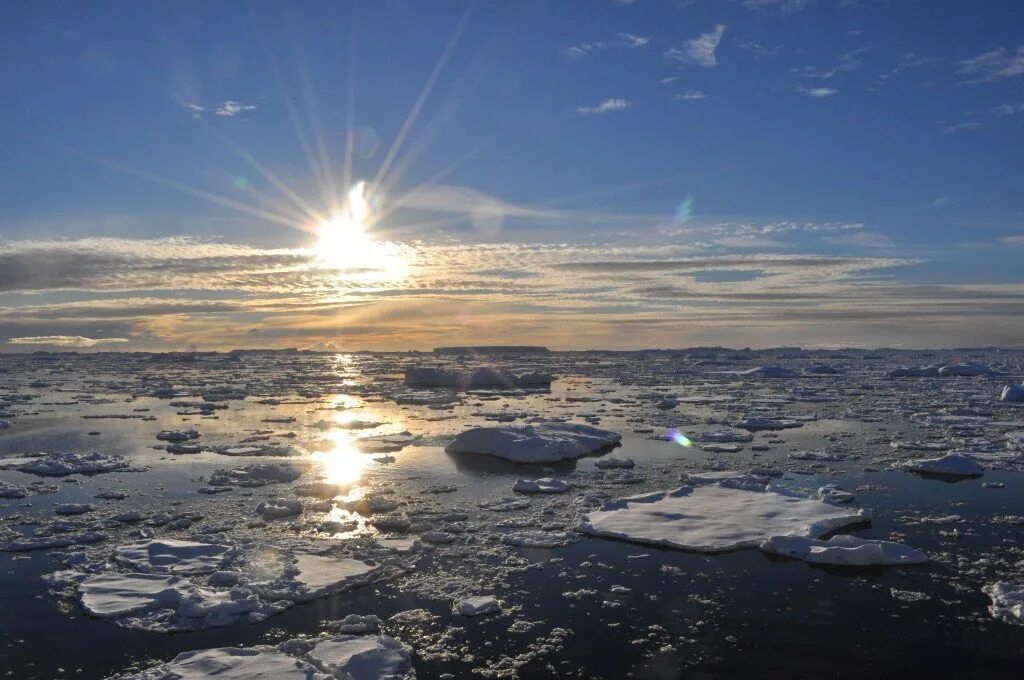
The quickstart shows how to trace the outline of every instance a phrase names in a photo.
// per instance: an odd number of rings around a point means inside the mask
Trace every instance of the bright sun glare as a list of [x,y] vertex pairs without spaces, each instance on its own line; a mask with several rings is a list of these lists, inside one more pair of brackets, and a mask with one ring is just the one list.
[[356,270],[360,278],[383,279],[398,278],[403,275],[406,261],[398,246],[392,243],[375,241],[370,232],[372,221],[372,207],[367,195],[367,183],[360,180],[349,189],[343,207],[317,226],[318,241],[315,246],[315,252],[324,265],[339,270]]

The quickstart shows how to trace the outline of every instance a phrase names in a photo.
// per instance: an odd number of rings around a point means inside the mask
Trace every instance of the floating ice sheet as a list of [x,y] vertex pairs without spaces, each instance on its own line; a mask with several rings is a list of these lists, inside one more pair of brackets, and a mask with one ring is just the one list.
[[865,511],[846,509],[802,497],[775,492],[734,488],[726,484],[713,484],[699,487],[684,486],[678,489],[611,501],[583,518],[579,527],[583,533],[702,552],[720,552],[756,546],[772,536],[800,536],[814,538],[842,527],[867,521],[870,517]]

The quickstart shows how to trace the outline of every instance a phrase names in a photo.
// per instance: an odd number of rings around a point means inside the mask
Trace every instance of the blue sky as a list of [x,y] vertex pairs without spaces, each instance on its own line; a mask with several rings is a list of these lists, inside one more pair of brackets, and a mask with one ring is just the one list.
[[[398,349],[501,340],[540,343],[562,348],[798,344],[830,346],[1019,344],[1024,325],[1024,202],[1018,189],[1024,169],[1024,5],[1018,2],[771,0],[488,2],[405,2],[27,3],[9,9],[0,33],[0,136],[0,345],[5,351],[55,347],[165,349],[334,344],[339,347]],[[323,236],[357,181],[365,181],[370,213],[358,233]]]

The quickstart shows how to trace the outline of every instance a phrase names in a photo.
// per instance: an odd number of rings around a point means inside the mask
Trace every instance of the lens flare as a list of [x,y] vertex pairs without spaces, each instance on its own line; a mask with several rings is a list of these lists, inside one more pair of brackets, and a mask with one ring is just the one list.
[[693,447],[693,442],[677,428],[671,428],[666,434],[666,439],[673,441],[683,447]]
[[369,230],[374,222],[374,205],[367,196],[368,188],[365,181],[359,181],[350,187],[344,205],[316,227],[318,238],[314,250],[323,267],[338,270],[346,279],[373,280],[386,280],[399,279],[405,276],[408,257],[396,243],[375,241]]

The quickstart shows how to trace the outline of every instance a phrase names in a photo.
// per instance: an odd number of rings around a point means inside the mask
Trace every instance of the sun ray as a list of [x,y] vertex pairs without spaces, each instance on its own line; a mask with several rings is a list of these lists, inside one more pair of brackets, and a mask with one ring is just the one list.
[[381,185],[394,159],[426,101],[461,37],[476,6],[476,2],[469,6],[457,25],[453,34],[420,92],[400,130],[384,159],[372,183],[376,187]]

